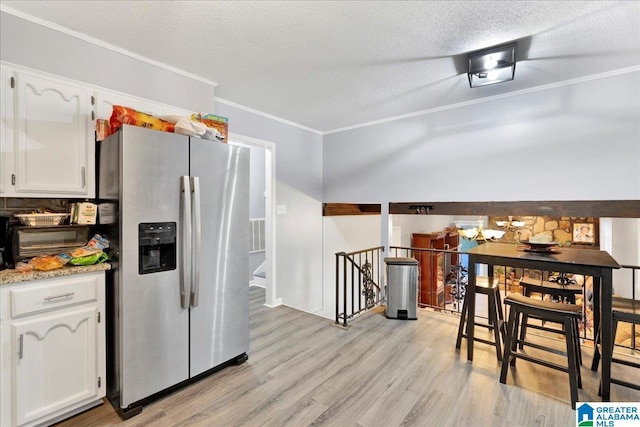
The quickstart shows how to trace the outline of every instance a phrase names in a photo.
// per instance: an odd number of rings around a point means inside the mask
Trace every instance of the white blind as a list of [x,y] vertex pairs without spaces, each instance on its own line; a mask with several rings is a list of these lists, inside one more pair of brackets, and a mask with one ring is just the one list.
[[256,218],[254,219],[250,219],[250,253],[264,251],[265,249],[265,218]]

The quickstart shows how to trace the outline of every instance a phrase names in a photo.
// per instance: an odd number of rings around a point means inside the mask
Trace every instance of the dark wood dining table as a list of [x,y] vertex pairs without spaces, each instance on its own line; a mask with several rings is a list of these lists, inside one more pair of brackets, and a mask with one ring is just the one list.
[[[494,265],[530,269],[551,272],[580,274],[593,277],[594,311],[594,331],[600,324],[601,329],[600,340],[603,349],[611,348],[613,344],[612,327],[612,271],[621,267],[606,251],[589,249],[581,249],[565,247],[555,247],[549,252],[537,252],[525,250],[524,246],[515,244],[488,242],[466,251],[469,257],[467,294],[468,298],[468,313],[469,319],[473,319],[475,315],[475,289],[476,265],[481,264],[487,264],[491,283]],[[601,368],[602,390],[602,401],[610,401],[611,355],[609,351],[602,351]],[[469,321],[467,325],[467,357],[468,361],[473,361],[474,322]]]

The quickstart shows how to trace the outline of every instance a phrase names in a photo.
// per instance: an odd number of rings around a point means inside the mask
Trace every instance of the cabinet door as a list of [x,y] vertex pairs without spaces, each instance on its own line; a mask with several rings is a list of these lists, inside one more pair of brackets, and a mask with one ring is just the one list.
[[16,425],[22,425],[47,416],[76,403],[98,396],[97,337],[96,319],[98,312],[98,304],[90,304],[74,309],[60,310],[14,322],[12,327],[14,348],[14,412]]
[[75,196],[94,197],[93,179],[94,169],[94,132],[92,128],[91,108],[91,93],[88,88],[71,83],[25,72],[15,72],[16,137],[14,149],[15,153],[15,193],[19,196]]
[[[420,304],[432,306],[442,306],[444,302],[444,260],[443,253],[424,251],[417,251],[414,255],[419,262],[420,282],[419,300]],[[416,248],[433,249],[444,249],[444,234],[440,233],[423,234],[415,233],[412,236],[412,247]]]
[[11,88],[11,79],[12,75],[11,70],[4,67],[0,67],[0,78],[1,80],[0,93],[1,98],[0,103],[0,197],[6,197],[8,193],[12,191],[11,184],[11,178],[14,173],[13,157],[14,113],[14,94]]

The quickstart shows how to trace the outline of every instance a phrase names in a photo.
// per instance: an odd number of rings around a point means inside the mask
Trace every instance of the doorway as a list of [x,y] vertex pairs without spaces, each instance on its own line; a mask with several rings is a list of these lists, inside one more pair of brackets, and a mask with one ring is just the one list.
[[275,143],[233,133],[229,133],[229,143],[235,145],[244,146],[250,149],[255,150],[263,151],[264,165],[264,262],[263,267],[260,267],[258,273],[264,273],[264,279],[262,282],[265,289],[265,305],[271,307],[280,306],[282,302],[281,298],[276,298],[276,283],[275,279],[276,275],[276,229],[275,225],[276,187],[275,175],[276,173],[276,150]]

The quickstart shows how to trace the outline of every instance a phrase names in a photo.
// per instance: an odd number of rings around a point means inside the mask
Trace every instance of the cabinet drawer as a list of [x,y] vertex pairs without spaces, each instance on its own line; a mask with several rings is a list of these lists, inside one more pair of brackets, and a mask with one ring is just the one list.
[[15,289],[11,291],[11,317],[15,318],[29,314],[45,311],[97,300],[99,275],[80,275],[69,277],[51,279],[47,279],[45,283],[39,284],[27,285],[23,288]]

